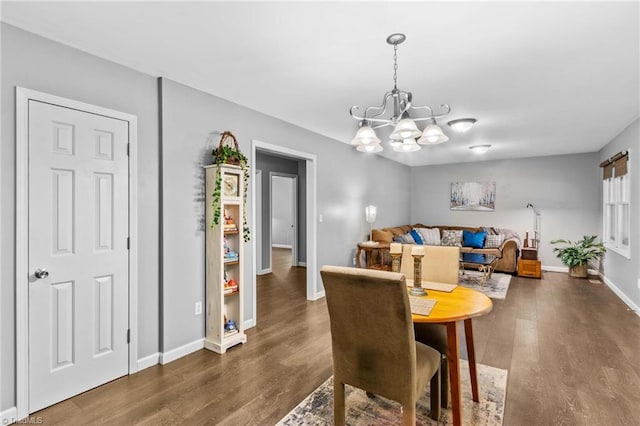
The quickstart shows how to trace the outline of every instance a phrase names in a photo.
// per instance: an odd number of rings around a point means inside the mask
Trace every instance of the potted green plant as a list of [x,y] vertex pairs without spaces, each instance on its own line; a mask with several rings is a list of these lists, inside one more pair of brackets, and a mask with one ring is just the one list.
[[243,193],[243,224],[242,231],[244,242],[250,241],[250,231],[247,221],[247,211],[246,206],[249,175],[249,169],[248,160],[240,150],[235,136],[229,131],[224,131],[221,136],[221,140],[218,147],[213,149],[212,153],[216,166],[215,181],[212,204],[214,214],[211,226],[212,228],[220,223],[220,201],[222,182],[221,166],[225,164],[236,165],[240,167],[243,172],[243,180],[244,184]]
[[597,237],[596,235],[587,236],[585,235],[583,239],[574,243],[569,240],[560,239],[551,241],[551,244],[565,244],[561,247],[556,247],[552,250],[556,253],[557,257],[561,259],[562,263],[569,267],[569,273],[571,277],[587,278],[587,269],[588,261],[598,259],[607,251],[603,243],[595,241]]

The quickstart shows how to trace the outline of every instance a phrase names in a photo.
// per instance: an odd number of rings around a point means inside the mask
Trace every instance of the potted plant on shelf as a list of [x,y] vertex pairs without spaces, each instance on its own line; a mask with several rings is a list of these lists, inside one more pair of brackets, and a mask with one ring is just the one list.
[[221,166],[226,164],[239,166],[243,172],[243,179],[244,183],[243,194],[243,227],[242,231],[244,242],[250,241],[250,230],[248,226],[246,205],[249,176],[249,171],[248,160],[240,150],[235,136],[229,131],[224,131],[221,135],[221,139],[218,147],[213,149],[212,154],[216,163],[215,181],[212,206],[214,214],[211,226],[212,228],[220,223],[220,202],[222,182]]
[[582,240],[574,243],[569,240],[560,239],[551,241],[551,244],[564,244],[564,247],[555,247],[553,250],[565,265],[569,267],[569,275],[573,277],[586,278],[588,274],[587,266],[589,261],[599,259],[606,251],[604,244],[600,242],[595,242],[597,235],[588,236],[584,235]]

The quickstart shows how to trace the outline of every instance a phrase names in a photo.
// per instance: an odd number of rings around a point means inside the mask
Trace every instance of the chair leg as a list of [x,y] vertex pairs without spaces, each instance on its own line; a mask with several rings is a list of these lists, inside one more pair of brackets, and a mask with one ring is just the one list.
[[402,425],[405,426],[416,426],[416,408],[415,404],[404,404],[402,407],[403,416]]
[[441,375],[441,407],[446,409],[449,405],[449,372],[447,358],[443,356],[440,369]]
[[333,391],[334,389],[334,396],[333,400],[334,404],[334,425],[339,426],[345,426],[345,385],[336,380],[334,376]]
[[435,373],[431,379],[430,386],[430,418],[434,420],[438,421],[440,414],[440,405],[441,397],[440,393],[441,389],[441,370],[435,371]]

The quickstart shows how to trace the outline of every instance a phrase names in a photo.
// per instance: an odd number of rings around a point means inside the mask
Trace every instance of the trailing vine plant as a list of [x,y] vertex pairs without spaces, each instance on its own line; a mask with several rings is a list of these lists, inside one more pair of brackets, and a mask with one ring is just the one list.
[[[249,169],[248,160],[239,149],[237,141],[234,135],[229,130],[222,133],[220,143],[218,147],[213,149],[212,153],[215,158],[216,169],[214,190],[212,196],[213,220],[211,224],[212,228],[220,223],[220,203],[222,180],[221,166],[225,164],[236,165],[240,167],[243,173],[243,203],[242,234],[245,242],[250,241],[250,228],[248,227],[246,206],[249,176]],[[224,144],[230,142],[234,145],[232,146]]]

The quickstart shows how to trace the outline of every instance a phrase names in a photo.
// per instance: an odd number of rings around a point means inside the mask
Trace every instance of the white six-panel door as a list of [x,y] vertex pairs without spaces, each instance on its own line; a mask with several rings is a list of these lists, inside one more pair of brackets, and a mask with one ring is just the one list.
[[29,411],[32,412],[124,375],[128,373],[128,247],[128,122],[29,99],[28,133],[29,179],[28,191],[29,339]]

